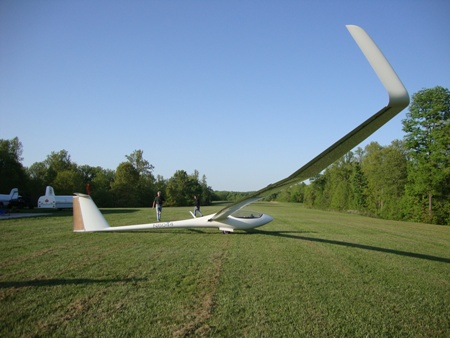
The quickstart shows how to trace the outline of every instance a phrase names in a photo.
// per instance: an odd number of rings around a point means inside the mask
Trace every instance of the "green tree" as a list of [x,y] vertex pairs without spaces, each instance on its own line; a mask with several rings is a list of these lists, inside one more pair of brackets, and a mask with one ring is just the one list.
[[75,169],[76,165],[72,162],[71,157],[68,152],[68,151],[63,149],[58,152],[51,152],[51,154],[47,156],[46,160],[44,161],[46,164],[48,168],[50,168],[56,172],[67,170],[71,170]]
[[310,179],[311,183],[307,186],[305,188],[304,203],[309,206],[317,208],[325,208],[329,206],[328,200],[325,194],[325,186],[326,188],[328,177],[324,174],[319,174]]
[[98,206],[106,207],[110,207],[114,206],[114,197],[111,191],[111,186],[114,181],[115,173],[112,169],[104,169],[98,166],[96,167],[91,167],[92,171],[90,176],[90,180],[83,181],[85,184],[89,184],[92,197]]
[[166,201],[168,205],[177,206],[183,206],[188,205],[188,201],[190,200],[191,193],[190,184],[190,180],[188,174],[183,170],[177,170],[174,174],[168,181],[166,191]]
[[353,200],[351,204],[351,208],[360,211],[366,211],[367,207],[367,179],[362,170],[361,164],[365,155],[365,149],[359,147],[354,150],[354,158],[353,171],[351,181]]
[[31,192],[32,196],[32,200],[37,203],[38,198],[45,193],[47,168],[44,162],[36,162],[26,169],[29,181],[29,188]]
[[380,146],[377,142],[373,142],[366,146],[365,151],[365,155],[362,161],[362,169],[367,181],[367,186],[366,193],[368,204],[368,210],[376,215],[390,219],[402,219],[402,203],[406,181],[407,171],[407,160],[405,151],[401,141],[394,140],[390,146],[384,147]]
[[143,151],[141,150],[135,150],[132,154],[128,155],[125,156],[129,163],[138,171],[139,175],[151,175],[153,171],[154,167],[155,166],[151,165],[148,161],[143,158]]
[[[160,175],[157,175],[155,185],[155,193],[152,195],[156,195],[156,192],[160,190],[164,197],[166,194],[167,185],[168,181],[164,179],[164,177]],[[152,200],[153,202],[153,199]]]
[[362,160],[361,165],[362,170],[367,180],[367,187],[366,191],[367,197],[368,211],[376,215],[379,215],[383,207],[383,197],[382,197],[384,185],[382,175],[379,169],[383,162],[382,155],[382,146],[377,142],[372,142],[365,147],[365,154]]
[[28,177],[25,169],[21,163],[23,159],[22,156],[23,148],[22,144],[16,136],[15,138],[8,140],[0,139],[0,193],[8,194],[12,188],[18,188],[20,193],[27,188]]
[[[167,205],[178,206],[185,206],[193,204],[193,195],[200,196],[203,205],[205,196],[201,196],[204,192],[204,187],[199,180],[199,174],[196,169],[193,174],[189,175],[183,170],[177,170],[173,176],[168,180],[166,190],[166,199]],[[206,186],[206,197],[208,197],[210,189]],[[206,185],[206,176],[204,182]]]
[[148,161],[143,158],[143,150],[136,150],[131,154],[126,156],[128,161],[136,170],[139,174],[139,179],[137,183],[136,191],[137,197],[137,206],[141,207],[148,206],[152,203],[153,197],[156,193],[156,182],[154,177],[152,173],[154,168]]
[[441,224],[449,224],[450,220],[450,93],[448,89],[438,86],[430,89],[424,89],[414,94],[406,117],[403,121],[403,129],[406,133],[404,138],[405,146],[409,151],[408,183],[407,188],[408,199],[407,210],[410,217],[415,220]]
[[352,185],[353,199],[352,208],[353,208],[359,211],[365,211],[367,207],[367,179],[362,170],[360,161],[356,161],[354,164],[352,177],[351,180]]
[[203,175],[202,178],[200,185],[201,185],[201,194],[200,192],[201,203],[204,205],[210,205],[212,201],[213,197],[213,190],[209,185],[208,187],[206,175]]
[[305,194],[305,188],[306,184],[302,182],[301,182],[278,193],[276,199],[278,201],[287,202],[298,203],[302,203],[304,202]]
[[[69,154],[66,150],[62,150],[58,152],[51,152],[43,162],[37,162],[30,166],[29,171],[31,178],[41,185],[41,190],[45,190],[45,186],[51,185],[52,187],[54,182],[59,173],[66,171],[77,171],[77,167],[75,163],[72,162]],[[63,188],[63,190],[71,190],[72,182],[68,183],[68,187],[61,186],[58,188]],[[62,193],[55,188],[55,193],[60,194]]]
[[134,207],[138,204],[137,193],[137,189],[139,178],[139,173],[136,169],[131,163],[127,162],[123,162],[118,165],[116,171],[115,178],[111,185],[111,192],[114,198],[115,204],[114,206],[121,207]]
[[[189,176],[190,197],[188,197],[189,204],[193,203],[192,202],[193,196],[196,195],[199,199],[200,197],[201,204],[205,204],[205,202],[204,197],[208,198],[208,196],[203,196],[204,189],[200,180],[200,173],[196,170],[194,170],[194,173],[190,175]],[[207,189],[206,176],[203,176],[204,182],[206,186],[206,195],[207,193]]]
[[379,169],[383,178],[383,193],[382,197],[384,202],[384,207],[380,216],[386,218],[399,220],[403,218],[402,202],[405,190],[407,179],[407,159],[405,150],[402,141],[394,140],[390,145],[382,149],[383,161],[382,165]]
[[109,191],[111,188],[111,184],[114,180],[115,172],[109,169],[104,169],[100,166],[94,167],[87,165],[81,165],[83,166],[78,166],[78,170],[83,180],[84,188],[87,190],[86,184],[87,186],[89,183],[89,189],[93,196],[100,190],[105,191]]
[[84,192],[83,178],[80,172],[76,170],[64,170],[58,172],[55,178],[52,183],[52,186],[57,194],[62,195],[71,195],[76,192]]
[[83,179],[83,181],[86,185],[87,184],[91,183],[96,176],[99,170],[101,170],[101,167],[92,167],[88,165],[80,165],[82,166],[78,166],[78,170]]
[[326,174],[329,178],[326,185],[326,195],[330,196],[329,204],[327,207],[338,210],[344,210],[349,209],[352,204],[353,197],[352,188],[352,183],[353,165],[354,157],[352,152],[349,152],[342,157],[328,168],[326,170]]
[[30,179],[33,185],[40,191],[41,195],[43,194],[45,189],[46,185],[50,185],[56,175],[52,172],[50,176],[49,172],[49,168],[43,160],[42,162],[34,162],[31,166],[27,168],[27,172]]

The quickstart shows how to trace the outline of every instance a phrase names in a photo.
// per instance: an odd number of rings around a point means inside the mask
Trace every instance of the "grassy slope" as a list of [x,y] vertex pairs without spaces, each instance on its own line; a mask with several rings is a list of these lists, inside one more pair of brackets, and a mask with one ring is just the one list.
[[[178,229],[120,233],[85,234],[71,233],[72,219],[69,213],[60,212],[54,216],[0,221],[0,337],[33,336],[190,336],[204,335],[269,337],[278,336],[450,336],[450,227],[378,220],[354,215],[308,210],[296,204],[260,203],[251,208],[271,214],[275,219],[272,223],[249,233],[240,232],[225,236],[215,229],[199,230]],[[105,216],[112,225],[145,223],[156,219],[152,209],[105,210]],[[165,208],[162,220],[187,218],[190,208]],[[204,207],[202,211],[207,213],[217,209]]]

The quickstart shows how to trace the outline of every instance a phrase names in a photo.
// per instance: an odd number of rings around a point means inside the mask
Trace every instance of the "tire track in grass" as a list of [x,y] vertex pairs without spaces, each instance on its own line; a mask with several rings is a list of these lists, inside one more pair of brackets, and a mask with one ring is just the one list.
[[225,236],[227,237],[222,243],[220,251],[212,254],[211,261],[211,265],[209,269],[210,273],[206,273],[203,279],[199,281],[201,292],[196,296],[197,300],[193,306],[187,308],[185,312],[189,314],[190,321],[185,323],[175,330],[172,334],[173,337],[202,336],[208,335],[212,329],[207,323],[207,322],[213,315],[216,304],[216,297],[219,284],[223,269],[223,265],[227,257],[230,244],[230,236]]

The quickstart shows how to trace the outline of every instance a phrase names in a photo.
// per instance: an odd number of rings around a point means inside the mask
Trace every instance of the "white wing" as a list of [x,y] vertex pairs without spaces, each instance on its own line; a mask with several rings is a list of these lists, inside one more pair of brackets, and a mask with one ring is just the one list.
[[409,96],[407,91],[399,78],[387,60],[371,38],[362,28],[352,25],[346,25],[347,28],[369,62],[388,93],[389,97],[389,101],[387,105],[360,125],[332,145],[288,177],[270,185],[258,191],[247,198],[237,202],[221,210],[212,217],[211,220],[218,220],[223,219],[249,204],[310,178],[316,175],[355,147],[408,106],[409,102]]

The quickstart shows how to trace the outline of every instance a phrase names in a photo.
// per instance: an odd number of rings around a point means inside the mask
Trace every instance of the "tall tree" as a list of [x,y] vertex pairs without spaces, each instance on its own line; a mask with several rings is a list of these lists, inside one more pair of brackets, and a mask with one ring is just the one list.
[[131,154],[126,156],[128,161],[136,170],[139,174],[139,179],[137,183],[136,191],[137,197],[137,206],[143,207],[145,206],[149,206],[153,198],[156,193],[155,183],[156,183],[155,179],[152,173],[154,168],[148,161],[144,159],[142,150],[136,150]]
[[201,195],[200,193],[201,199],[201,203],[205,205],[210,205],[212,201],[213,195],[213,190],[209,185],[208,187],[206,175],[204,175],[202,176],[201,187]]
[[[66,171],[77,171],[77,167],[75,163],[73,163],[69,154],[66,150],[63,149],[58,152],[52,151],[42,163],[43,164],[34,164],[30,167],[34,174],[38,173],[35,169],[39,169],[39,178],[35,176],[35,179],[39,179],[42,185],[41,189],[48,185],[53,185],[54,181],[57,177],[59,173]],[[63,190],[70,190],[70,188],[63,187]],[[56,190],[56,193],[60,193],[60,191]]]
[[174,174],[168,181],[166,191],[167,197],[166,195],[166,200],[168,205],[181,206],[189,205],[188,204],[191,198],[190,180],[188,174],[183,170],[177,170]]
[[135,207],[137,204],[137,187],[139,179],[139,173],[130,162],[122,162],[117,166],[114,182],[112,182],[111,187],[112,187],[111,191],[114,197],[115,202],[115,206],[122,207]]
[[46,178],[47,172],[47,167],[44,162],[35,162],[29,167],[25,169],[29,178],[29,182],[31,191],[33,196],[32,196],[34,201],[37,201],[39,197],[45,193],[45,189],[47,180]]
[[309,206],[319,208],[327,208],[329,205],[327,197],[325,193],[325,188],[327,184],[328,178],[325,174],[319,174],[310,179],[311,184],[306,187],[305,190],[304,203]]
[[[204,191],[202,185],[199,180],[199,174],[196,169],[193,174],[189,175],[183,170],[177,170],[173,176],[168,180],[166,190],[166,200],[168,205],[179,206],[185,206],[193,204],[193,195],[202,196],[203,192]],[[202,203],[204,203],[203,196],[202,199]]]
[[391,219],[403,219],[403,214],[401,206],[406,184],[407,174],[407,157],[402,142],[398,140],[394,140],[389,146],[383,147],[381,151],[382,159],[382,163],[378,169],[379,175],[382,181],[382,192],[381,196],[383,201],[383,208],[381,211],[380,216]]
[[131,163],[136,170],[137,170],[140,175],[147,175],[152,174],[154,168],[155,167],[148,162],[148,161],[143,158],[143,151],[141,150],[135,150],[132,154],[128,155],[125,156],[129,163]]
[[450,93],[448,89],[439,86],[429,89],[423,89],[412,96],[412,101],[406,117],[403,121],[403,129],[406,133],[404,140],[406,147],[409,151],[410,163],[408,170],[408,185],[407,189],[409,200],[409,212],[411,217],[417,220],[441,224],[449,224],[450,220]]
[[[353,208],[359,211],[365,211],[367,207],[367,179],[362,170],[360,162],[356,161],[354,164],[353,171],[351,179],[352,185],[353,199],[352,208]],[[361,155],[362,153],[358,154]]]
[[383,162],[382,149],[384,148],[377,142],[372,142],[365,147],[365,155],[363,158],[361,165],[362,170],[367,180],[367,191],[366,189],[367,196],[368,210],[375,215],[381,214],[380,213],[383,208],[383,193],[384,185],[382,176],[379,169]]
[[338,210],[344,210],[349,208],[352,204],[353,199],[352,188],[352,183],[353,165],[354,157],[352,152],[348,152],[336,162],[326,169],[325,175],[328,175],[329,178],[325,187],[326,195],[330,196],[329,204],[327,207]]
[[25,168],[21,165],[23,148],[22,144],[16,136],[15,138],[8,140],[0,139],[0,193],[8,194],[12,188],[19,188],[19,192],[24,189],[26,189],[27,183],[27,176]]
[[[161,175],[157,175],[155,185],[155,191],[161,191],[161,192],[164,196],[166,195],[167,183],[168,183],[166,179]],[[153,202],[153,199],[152,200]]]
[[406,182],[406,172],[407,158],[401,141],[395,140],[390,146],[384,147],[380,146],[377,142],[373,142],[366,146],[361,168],[367,180],[367,187],[366,192],[369,211],[381,217],[398,219],[402,218],[402,210],[401,206]]
[[45,161],[44,161],[48,167],[53,169],[56,172],[66,170],[72,170],[73,168],[77,166],[72,162],[71,157],[68,152],[68,151],[63,149],[58,152],[56,152],[52,151],[50,155],[48,155]]
[[92,198],[93,198],[98,206],[106,207],[110,207],[114,206],[114,202],[113,195],[111,192],[111,185],[114,181],[115,173],[112,169],[104,169],[98,166],[94,168],[91,167],[93,170],[90,181],[85,181],[84,184],[90,184],[90,189]]
[[60,195],[71,195],[76,192],[83,192],[84,194],[85,187],[83,183],[83,178],[80,172],[76,170],[64,170],[58,172],[55,178],[52,183],[54,190]]
[[194,170],[194,174],[193,172],[190,176],[189,174],[189,181],[190,179],[189,185],[191,190],[191,194],[192,196],[188,199],[190,200],[192,199],[194,195],[195,195],[201,198],[202,200],[202,197],[200,197],[202,194],[203,189],[202,188],[199,177],[200,177],[200,172],[199,174],[198,170]]

